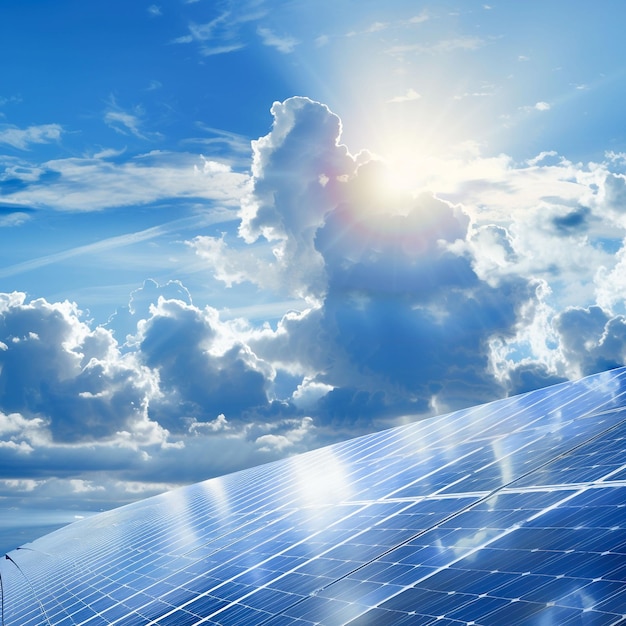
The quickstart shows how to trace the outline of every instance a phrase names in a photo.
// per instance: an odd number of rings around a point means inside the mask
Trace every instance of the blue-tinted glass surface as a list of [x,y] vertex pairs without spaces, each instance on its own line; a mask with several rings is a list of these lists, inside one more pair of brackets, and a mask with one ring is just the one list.
[[309,625],[314,624],[497,624],[502,623],[617,624],[626,619],[626,425],[625,371],[621,369],[347,441],[299,456],[194,485],[75,523],[11,553],[1,564],[5,626],[191,624]]

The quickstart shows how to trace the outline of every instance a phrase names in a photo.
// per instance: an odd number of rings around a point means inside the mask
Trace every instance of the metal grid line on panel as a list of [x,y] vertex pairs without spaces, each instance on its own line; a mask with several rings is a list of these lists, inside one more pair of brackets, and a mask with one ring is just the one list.
[[614,624],[626,619],[626,482],[626,428],[624,424],[624,368],[355,439],[295,457],[184,488],[73,524],[9,554],[25,573],[23,579],[3,561],[1,568],[6,626],[71,625],[249,624],[253,625],[418,624],[575,623]]

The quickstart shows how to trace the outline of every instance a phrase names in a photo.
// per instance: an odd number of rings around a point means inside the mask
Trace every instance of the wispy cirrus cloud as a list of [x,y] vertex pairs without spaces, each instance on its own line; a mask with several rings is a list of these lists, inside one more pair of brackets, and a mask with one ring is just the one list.
[[189,153],[153,152],[136,156],[122,163],[113,162],[107,158],[118,156],[118,152],[102,151],[100,157],[59,159],[35,165],[26,163],[12,165],[12,185],[3,192],[6,198],[17,211],[22,207],[48,208],[63,211],[99,211],[107,208],[149,203],[167,199],[190,199],[217,200],[224,206],[236,207],[249,179],[248,175],[235,172],[226,164]]
[[200,44],[200,53],[204,56],[213,56],[231,53],[243,48],[247,45],[239,36],[239,30],[236,26],[236,22],[231,24],[228,20],[228,14],[223,14],[208,23],[200,24],[192,23],[188,25],[189,33],[173,40],[172,43],[179,44],[184,44],[196,42]]
[[431,18],[430,17],[427,11],[422,11],[420,14],[416,15],[409,19],[409,23],[414,24],[420,24],[425,22],[429,20]]
[[127,134],[129,133],[145,140],[146,136],[140,132],[139,128],[141,124],[140,117],[136,114],[132,114],[121,111],[106,111],[104,119],[106,124],[121,134]]
[[224,24],[228,23],[229,12],[224,12],[214,19],[202,24],[191,22],[188,26],[189,33],[174,39],[172,43],[184,44],[194,42],[192,41],[203,42],[216,37],[218,31]]
[[[43,267],[63,262],[76,257],[91,255],[113,250],[162,237],[165,234],[180,228],[194,226],[198,228],[223,221],[231,217],[228,213],[217,211],[211,215],[192,216],[175,220],[153,227],[139,231],[98,240],[92,243],[76,247],[8,266],[0,268],[0,278],[5,278]],[[13,215],[23,216],[29,217],[25,214],[18,213]],[[2,216],[0,216],[0,226],[2,226]]]
[[8,97],[4,96],[0,96],[0,107],[9,104],[15,104],[21,102],[21,97],[13,95]]
[[240,171],[246,171],[249,167],[249,162],[251,151],[251,143],[250,138],[240,134],[212,127],[198,122],[197,125],[204,135],[186,139],[182,143],[185,145],[194,145],[202,147],[202,152],[211,158],[218,159],[222,162],[226,163]]
[[0,142],[21,150],[28,150],[32,144],[42,144],[54,142],[60,140],[63,130],[62,125],[54,124],[34,125],[23,129],[15,126],[9,125],[0,126]]
[[352,30],[345,34],[348,37],[352,37],[360,35],[369,35],[385,31],[392,29],[397,30],[409,28],[426,22],[431,18],[427,11],[422,11],[422,12],[407,19],[396,20],[392,21],[375,21],[371,23],[366,27],[359,30]]
[[[19,226],[32,219],[32,215],[23,211],[15,210],[5,213],[4,215],[0,206],[0,228],[5,227],[12,227]],[[0,268],[0,272],[2,271]]]
[[404,95],[396,96],[386,101],[389,103],[400,103],[414,101],[420,99],[421,95],[417,91],[411,88],[406,91]]
[[158,137],[159,133],[147,133],[143,128],[145,117],[145,111],[141,105],[134,106],[130,111],[126,110],[119,106],[114,96],[112,94],[109,98],[108,107],[104,114],[104,123],[121,135],[131,135],[141,139],[149,140],[147,139]]
[[229,45],[214,46],[210,46],[206,45],[202,46],[200,51],[203,56],[207,57],[219,55],[226,54],[237,51],[245,47],[245,43],[234,43]]
[[257,30],[258,35],[260,36],[263,44],[269,47],[275,48],[275,49],[284,54],[288,54],[294,51],[295,47],[299,44],[298,40],[290,36],[280,36],[276,34],[271,30],[260,26]]
[[424,53],[431,54],[444,54],[454,52],[458,50],[471,51],[478,50],[487,44],[483,38],[471,36],[461,36],[453,38],[444,39],[431,43],[421,43],[401,44],[393,46],[387,49],[387,53],[396,56],[400,56],[411,53],[416,54]]
[[245,35],[242,31],[246,24],[254,23],[266,15],[267,11],[263,8],[262,3],[251,1],[252,2],[228,3],[227,8],[214,18],[206,22],[201,23],[193,21],[188,24],[188,33],[175,38],[170,43],[177,44],[186,44],[195,43],[199,44],[199,51],[204,56],[212,56],[234,52],[247,46],[248,42]]

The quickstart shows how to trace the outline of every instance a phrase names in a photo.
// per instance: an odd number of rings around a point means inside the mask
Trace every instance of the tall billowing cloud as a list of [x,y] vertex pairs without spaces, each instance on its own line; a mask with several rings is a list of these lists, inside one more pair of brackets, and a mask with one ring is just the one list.
[[[314,243],[316,231],[323,225],[327,213],[335,208],[345,180],[353,175],[358,162],[339,141],[341,126],[340,119],[325,106],[305,98],[292,98],[282,103],[275,103],[272,108],[274,123],[271,133],[253,142],[252,191],[242,202],[239,234],[248,245],[256,244],[253,256],[244,251],[230,251],[227,255],[213,238],[199,237],[194,243],[201,254],[223,278],[231,282],[253,281],[263,287],[298,295],[320,297],[325,289],[324,262]],[[220,268],[223,263],[228,268],[225,273]]]
[[[372,425],[373,421],[408,413],[421,413],[492,399],[505,391],[490,369],[491,341],[514,336],[521,312],[536,298],[536,281],[514,275],[503,275],[489,281],[474,271],[478,262],[468,242],[473,231],[469,215],[461,208],[425,192],[416,196],[396,190],[386,165],[363,154],[353,157],[340,142],[341,126],[339,119],[323,105],[304,98],[294,98],[273,105],[274,124],[271,132],[254,143],[252,192],[243,202],[239,235],[249,245],[273,247],[265,263],[250,264],[246,249],[228,249],[223,239],[219,241],[220,258],[226,267],[238,268],[237,281],[249,280],[263,286],[274,275],[273,288],[313,297],[311,309],[298,315],[290,314],[274,329],[251,333],[249,345],[258,356],[302,379],[294,400],[315,387],[318,403],[311,409],[319,423]],[[215,239],[199,238],[194,242],[200,255],[217,266]]]

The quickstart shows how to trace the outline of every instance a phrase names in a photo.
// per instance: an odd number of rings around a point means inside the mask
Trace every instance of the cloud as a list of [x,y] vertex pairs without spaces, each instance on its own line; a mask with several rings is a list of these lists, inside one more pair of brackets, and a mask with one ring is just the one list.
[[389,103],[400,103],[418,100],[421,98],[421,95],[413,89],[411,88],[406,91],[405,95],[397,96],[386,101]]
[[596,288],[596,302],[603,310],[611,312],[621,312],[626,313],[626,248],[623,244],[614,257],[614,265],[608,267],[603,265],[597,268],[594,280]]
[[162,16],[162,11],[161,7],[158,6],[153,4],[148,7],[148,13],[153,17],[157,17]]
[[113,97],[111,99],[111,108],[105,112],[104,119],[105,123],[119,134],[126,135],[132,135],[140,139],[149,139],[148,135],[141,130],[143,123],[144,112],[141,106],[136,107],[132,113],[121,109],[116,103]]
[[16,104],[21,102],[22,101],[21,97],[17,96],[9,96],[11,97],[0,96],[0,107],[2,107],[8,104]]
[[299,42],[295,38],[288,36],[278,36],[268,28],[260,27],[257,30],[258,35],[260,36],[264,45],[275,48],[280,52],[284,54],[288,54],[294,51]]
[[[143,241],[147,241],[161,236],[182,225],[198,223],[197,218],[182,218],[172,222],[133,233],[108,238],[84,245],[16,264],[0,268],[0,278],[11,276],[42,267],[65,261],[71,258],[96,254],[117,249]],[[206,224],[212,220],[206,221],[203,219],[199,220]]]
[[[623,291],[615,256],[593,242],[612,233],[620,218],[622,176],[608,173],[604,165],[580,166],[548,151],[518,166],[505,157],[484,160],[476,153],[452,166],[457,180],[431,179],[445,191],[442,198],[429,193],[403,193],[389,186],[389,167],[365,154],[354,156],[341,143],[341,122],[327,107],[305,98],[294,98],[273,105],[274,124],[270,133],[254,142],[251,193],[243,198],[238,242],[226,234],[219,238],[198,237],[191,244],[212,269],[216,277],[232,287],[246,280],[274,292],[308,297],[309,307],[285,315],[276,328],[247,329],[242,336],[252,352],[275,369],[277,381],[283,372],[297,382],[287,402],[310,412],[317,427],[368,429],[404,415],[441,411],[548,384],[619,361],[618,348],[586,349],[579,354],[568,347],[567,316],[560,318],[554,302],[587,303],[596,289],[614,307]],[[605,322],[615,335],[618,319],[607,311]]]
[[43,207],[66,211],[97,211],[112,207],[145,204],[169,198],[215,200],[227,206],[237,206],[249,179],[247,175],[232,171],[229,166],[194,154],[156,151],[138,155],[120,163],[110,161],[106,153],[98,157],[78,157],[53,160],[35,166],[26,162],[13,167],[14,190],[5,191],[5,198],[17,207]]
[[[315,397],[317,423],[348,423],[360,414],[365,429],[372,419],[451,406],[495,397],[503,391],[489,370],[490,340],[495,336],[514,336],[520,307],[536,297],[534,282],[519,276],[500,274],[493,283],[477,275],[468,242],[470,219],[463,209],[428,194],[418,196],[390,194],[384,163],[352,156],[340,142],[341,122],[327,107],[304,98],[293,98],[273,106],[274,123],[271,133],[254,143],[252,192],[242,203],[240,235],[247,246],[272,245],[273,255],[249,257],[247,248],[231,250],[224,239],[199,239],[192,243],[216,271],[221,258],[222,279],[232,284],[245,279],[261,284],[274,274],[285,292],[306,294],[315,299],[308,313],[286,316],[276,329],[249,334],[248,345],[259,358],[307,380],[292,398],[310,407]],[[304,395],[305,388],[316,392]]]
[[190,34],[189,35],[185,35],[177,37],[178,38],[173,39],[171,43],[176,44],[184,44],[191,43],[194,41],[194,37]]
[[472,51],[479,49],[487,44],[482,38],[469,36],[461,36],[455,38],[439,40],[430,44],[401,44],[393,46],[386,50],[389,55],[402,57],[408,53],[421,54],[425,53],[430,54],[448,54],[459,50]]
[[13,126],[6,126],[0,127],[0,142],[21,150],[28,150],[31,144],[41,144],[59,141],[63,132],[62,127],[58,124],[46,124],[44,125],[31,126],[23,129]]
[[127,337],[131,337],[136,334],[139,321],[148,319],[151,314],[151,307],[158,302],[159,298],[166,300],[175,300],[187,305],[192,305],[191,295],[182,282],[175,280],[160,286],[156,281],[149,279],[144,281],[143,286],[131,292],[128,305],[117,309],[116,313],[108,320],[106,327],[112,330],[119,343],[125,342]]
[[270,248],[266,246],[234,251],[228,247],[224,233],[221,237],[199,236],[191,241],[187,242],[206,263],[215,278],[223,283],[228,287],[248,281],[256,283],[260,287],[278,292],[283,287],[282,273],[277,267],[276,260]]
[[26,493],[31,507],[54,498],[59,508],[74,506],[79,496],[82,508],[107,508],[188,482],[270,460],[315,446],[315,428],[310,419],[298,414],[285,403],[274,404],[267,398],[274,371],[237,339],[232,327],[221,322],[215,310],[194,308],[184,287],[177,282],[161,286],[149,281],[132,295],[128,311],[136,325],[134,337],[122,350],[110,329],[89,326],[75,305],[38,299],[28,302],[22,293],[0,294],[0,450],[0,495],[7,506],[23,506]]
[[313,421],[310,417],[305,417],[300,420],[293,420],[293,428],[287,430],[282,434],[265,434],[260,436],[255,439],[255,444],[259,446],[262,452],[276,452],[282,454],[288,451],[293,451],[294,447],[308,437],[314,428]]
[[145,401],[154,391],[155,381],[145,368],[138,367],[132,358],[121,356],[110,333],[101,328],[92,331],[80,320],[78,310],[68,303],[48,303],[44,300],[36,300],[26,304],[24,294],[1,294],[0,299],[0,337],[5,348],[0,351],[0,409],[5,412],[18,413],[31,420],[43,416],[54,441],[73,441],[83,439],[107,439],[122,429],[134,431],[137,438],[158,436],[158,429],[149,432],[145,429],[147,418]]
[[274,375],[271,367],[261,361],[243,344],[229,341],[220,330],[217,312],[210,309],[200,310],[179,300],[166,300],[159,298],[158,303],[152,307],[148,318],[139,322],[137,340],[141,362],[158,373],[163,396],[158,403],[154,403],[151,412],[159,423],[174,431],[187,427],[189,420],[213,419],[223,413],[229,420],[240,418],[246,411],[267,406],[268,381]]
[[409,22],[413,24],[420,24],[425,22],[429,20],[431,18],[430,17],[426,11],[422,11],[421,13],[417,15],[410,18]]
[[[5,227],[14,227],[19,226],[30,220],[33,216],[31,214],[21,211],[12,211],[2,215],[0,214],[0,228]],[[0,208],[0,213],[3,211]]]
[[[271,133],[253,143],[253,178],[251,192],[242,199],[240,237],[249,244],[256,243],[255,252],[257,258],[245,252],[226,253],[223,242],[215,239],[199,238],[192,243],[219,275],[231,283],[248,280],[264,287],[280,286],[288,295],[319,297],[325,286],[323,260],[314,244],[315,232],[323,224],[325,214],[336,205],[342,177],[354,172],[357,162],[337,140],[340,134],[340,120],[325,107],[305,98],[292,98],[282,103],[275,103],[272,108],[274,123]],[[223,253],[220,267],[219,253]]]
[[208,22],[203,24],[193,23],[195,22],[190,23],[188,27],[189,31],[189,35],[182,36],[173,41],[176,43],[189,43],[193,41],[205,41],[213,37],[216,31],[220,25],[226,22],[229,16],[229,12],[222,12],[219,16]]
[[593,303],[596,269],[603,267],[609,272],[616,262],[615,251],[621,247],[625,222],[619,208],[621,181],[615,170],[621,170],[621,165],[610,160],[603,163],[574,163],[553,152],[546,151],[525,162],[517,163],[505,156],[483,158],[479,152],[467,151],[452,155],[446,159],[425,159],[416,174],[422,185],[438,190],[438,196],[454,203],[462,203],[476,226],[497,225],[504,228],[516,253],[514,257],[503,257],[495,264],[486,257],[494,254],[493,247],[476,246],[474,250],[479,271],[491,266],[489,271],[533,277],[546,281],[552,291],[551,298],[559,302],[561,307],[578,305],[587,306]]
[[222,162],[236,168],[240,171],[247,171],[250,165],[251,143],[249,138],[243,135],[208,126],[198,122],[197,127],[204,133],[202,137],[190,138],[182,142],[185,144],[198,144],[203,146],[203,150]]
[[555,317],[554,324],[559,335],[561,348],[571,377],[578,377],[623,365],[626,361],[626,317],[620,315],[612,316],[598,305],[585,308],[577,307],[571,307],[560,313]]
[[171,43],[178,44],[198,43],[200,52],[204,56],[212,56],[234,52],[246,47],[247,43],[243,31],[248,24],[256,22],[267,13],[258,2],[252,0],[248,2],[226,3],[226,8],[216,17],[208,22],[203,23],[191,22],[188,26],[188,34],[175,38]]
[[389,27],[389,23],[381,22],[378,21],[373,23],[364,31],[367,33],[372,33],[379,32],[383,30],[385,30]]
[[329,44],[330,40],[329,36],[325,34],[318,36],[315,40],[315,45],[320,48],[325,46]]
[[490,84],[484,84],[477,90],[464,92],[453,96],[455,100],[461,100],[465,98],[480,98],[493,97],[496,93],[496,89],[494,85]]
[[[489,342],[495,336],[511,336],[518,321],[517,312],[523,303],[534,298],[533,282],[517,277],[501,279],[496,287],[479,278],[473,269],[471,257],[455,245],[467,237],[468,218],[463,212],[425,194],[415,199],[407,215],[359,214],[356,204],[335,210],[317,236],[316,245],[323,255],[329,282],[316,333],[307,339],[332,357],[318,369],[316,380],[333,386],[325,406],[335,420],[365,413],[371,417],[404,413],[419,413],[486,399],[502,392],[489,371]],[[306,363],[307,355],[294,351]]]
[[626,214],[626,175],[612,172],[607,172],[604,178],[602,189],[604,193],[603,201],[607,209],[612,212],[621,223],[625,223],[623,218]]
[[519,109],[526,112],[537,111],[543,112],[551,110],[552,107],[550,103],[543,101],[539,101],[533,105],[529,105],[521,107]]
[[367,28],[360,30],[351,30],[345,35],[348,37],[353,37],[361,35],[369,35],[386,31],[392,29],[396,30],[403,29],[424,23],[430,19],[430,17],[427,11],[422,11],[421,13],[408,19],[393,21],[385,21],[387,22],[378,21],[372,22]]
[[217,46],[203,46],[201,49],[201,54],[206,57],[211,56],[226,54],[237,51],[245,47],[245,44],[241,43],[234,43],[236,44]]

